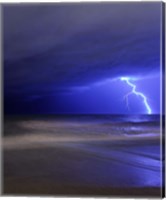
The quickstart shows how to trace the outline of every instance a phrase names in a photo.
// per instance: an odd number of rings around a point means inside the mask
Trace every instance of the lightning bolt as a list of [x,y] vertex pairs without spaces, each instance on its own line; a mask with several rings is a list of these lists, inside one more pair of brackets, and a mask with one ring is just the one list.
[[136,91],[136,85],[134,85],[134,84],[130,82],[130,78],[126,77],[121,77],[120,80],[122,81],[126,81],[127,84],[132,87],[132,91],[126,94],[125,97],[127,104],[128,109],[129,107],[128,96],[132,94],[134,94],[141,97],[143,100],[143,102],[146,108],[148,114],[151,114],[152,112],[152,111],[147,101],[147,99],[145,95],[143,93],[139,92]]

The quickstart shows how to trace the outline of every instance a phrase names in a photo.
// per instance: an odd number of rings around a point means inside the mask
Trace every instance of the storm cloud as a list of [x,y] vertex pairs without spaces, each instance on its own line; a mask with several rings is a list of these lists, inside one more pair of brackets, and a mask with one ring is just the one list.
[[[24,114],[29,113],[129,113],[123,101],[123,95],[130,90],[123,83],[111,81],[123,76],[140,77],[139,82],[137,84],[139,91],[144,92],[147,96],[153,109],[153,113],[159,112],[160,43],[162,12],[162,2],[115,2],[95,3],[65,3],[43,4],[3,4],[2,10],[3,60],[4,106],[5,113],[20,113]],[[145,113],[144,108],[137,99],[132,98],[133,108],[130,113]]]
[[75,4],[17,5],[3,5],[4,49],[4,72],[5,86],[7,89],[15,87],[20,88],[25,87],[29,88],[33,85],[36,87],[48,84],[56,86],[84,85],[99,81],[105,78],[112,78],[124,75],[135,75],[153,73],[159,66],[159,51],[160,45],[159,41],[160,33],[160,19],[161,3],[155,3],[140,2],[138,3],[81,3]]

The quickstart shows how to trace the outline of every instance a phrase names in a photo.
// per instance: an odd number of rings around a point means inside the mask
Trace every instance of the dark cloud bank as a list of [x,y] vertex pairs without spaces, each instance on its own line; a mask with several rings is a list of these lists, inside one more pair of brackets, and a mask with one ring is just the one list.
[[18,96],[31,95],[48,95],[55,92],[65,91],[67,87],[74,86],[83,86],[100,81],[107,78],[114,78],[125,75],[142,76],[159,72],[160,60],[160,28],[161,12],[162,2],[152,2],[124,3],[96,3],[60,4],[12,5],[3,5],[3,28],[4,46],[3,50],[4,60],[4,89],[5,95],[14,95]]

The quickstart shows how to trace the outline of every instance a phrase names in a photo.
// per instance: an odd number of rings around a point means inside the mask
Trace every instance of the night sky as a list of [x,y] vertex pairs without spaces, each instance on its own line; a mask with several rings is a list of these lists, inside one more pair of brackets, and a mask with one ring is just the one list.
[[121,77],[130,77],[132,83],[137,86],[137,90],[145,95],[152,110],[152,114],[160,114],[160,46],[161,12],[162,2],[141,2],[115,3],[111,3],[75,3],[66,4],[62,3],[52,4],[23,4],[3,5],[3,48],[4,68],[3,72],[4,86],[4,110],[5,114],[69,114],[67,113],[79,114],[148,114],[141,98],[133,94],[129,96],[129,110],[123,95],[130,93],[132,88],[119,78]]

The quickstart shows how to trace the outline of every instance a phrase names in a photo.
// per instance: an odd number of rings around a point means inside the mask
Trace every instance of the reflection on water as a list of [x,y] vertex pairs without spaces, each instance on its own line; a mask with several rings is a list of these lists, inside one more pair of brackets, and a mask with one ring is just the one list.
[[76,185],[81,187],[85,186],[98,187],[161,187],[161,171],[160,148],[160,135],[159,118],[155,116],[144,116],[141,122],[141,115],[129,120],[129,116],[124,117],[119,116],[115,119],[111,116],[103,116],[78,116],[52,117],[39,117],[5,118],[3,146],[5,151],[4,156],[5,166],[4,164],[5,180],[9,183],[14,180],[17,182],[22,180],[24,186],[24,179],[32,180],[35,178],[38,184],[42,181],[51,181],[53,185],[70,186]]
[[39,116],[41,117],[34,117],[6,118],[5,122],[4,131],[4,135],[7,136],[29,133],[42,133],[49,134],[47,133],[59,134],[64,133],[65,130],[68,134],[72,133],[80,135],[85,134],[91,135],[92,134],[107,134],[111,135],[128,134],[154,133],[159,134],[159,115],[140,115],[136,116],[120,115],[87,115],[83,116],[79,115],[72,115],[70,116],[57,116],[53,117],[51,116],[45,117]]

